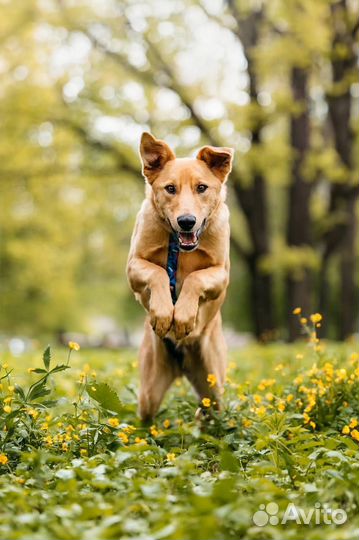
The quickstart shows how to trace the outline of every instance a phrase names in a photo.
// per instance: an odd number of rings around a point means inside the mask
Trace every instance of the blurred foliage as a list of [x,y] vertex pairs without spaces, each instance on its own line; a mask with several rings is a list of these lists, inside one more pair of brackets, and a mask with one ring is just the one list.
[[[268,185],[270,249],[258,262],[260,270],[275,277],[276,308],[281,325],[285,323],[283,279],[288,271],[298,275],[307,266],[319,280],[322,235],[346,217],[344,213],[328,214],[329,189],[332,182],[357,183],[357,171],[348,171],[340,160],[329,133],[327,95],[341,94],[344,88],[332,84],[329,71],[334,29],[330,16],[332,0],[264,1],[266,16],[259,27],[259,43],[249,52],[260,91],[255,102],[248,94],[248,60],[239,38],[235,12],[244,18],[256,13],[259,3],[248,0],[234,2],[183,0],[172,2],[128,0],[124,1],[14,0],[0,4],[0,63],[1,93],[0,106],[1,272],[0,293],[2,300],[0,327],[4,332],[49,333],[72,329],[92,331],[96,316],[108,315],[125,327],[142,315],[129,294],[124,272],[132,225],[144,191],[136,149],[141,131],[147,128],[168,141],[182,156],[208,141],[236,147],[234,182],[250,187],[259,173]],[[315,244],[296,247],[286,245],[287,191],[291,181],[291,168],[295,155],[288,136],[290,115],[300,115],[303,104],[292,99],[289,77],[293,65],[310,69],[311,148],[303,164],[303,173],[312,186],[311,211]],[[252,330],[250,287],[251,279],[248,268],[237,250],[233,250],[232,281],[224,316],[232,326]],[[244,254],[253,248],[247,220],[232,188],[229,192],[233,234]],[[342,86],[351,89],[353,98],[352,127],[357,141],[357,124],[359,87],[357,73],[350,71]],[[338,298],[338,267],[335,259],[329,280],[333,291],[331,310],[335,314]],[[349,12],[348,27],[356,25],[356,1]],[[334,50],[340,59],[349,54],[342,44]],[[261,128],[261,144],[253,144],[252,133]],[[247,25],[240,29],[245,43]]]

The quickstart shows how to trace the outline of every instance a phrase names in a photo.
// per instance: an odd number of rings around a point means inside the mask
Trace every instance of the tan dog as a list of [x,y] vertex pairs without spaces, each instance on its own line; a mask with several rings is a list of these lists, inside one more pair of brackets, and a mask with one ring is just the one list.
[[[156,413],[166,391],[177,376],[186,375],[201,399],[208,397],[217,403],[224,384],[226,364],[226,346],[223,335],[220,308],[224,301],[229,278],[229,212],[225,202],[226,191],[225,182],[231,169],[233,150],[229,148],[202,147],[195,158],[177,158],[167,144],[148,133],[142,133],[140,152],[146,184],[146,197],[138,214],[132,238],[127,268],[129,283],[136,297],[148,313],[145,323],[145,331],[140,353],[140,373],[141,381],[139,413],[143,420],[150,420]],[[216,384],[212,387],[207,380],[208,374],[215,374]],[[168,262],[169,257],[175,267],[177,259],[177,273],[173,272]],[[170,290],[170,280],[176,284]]]

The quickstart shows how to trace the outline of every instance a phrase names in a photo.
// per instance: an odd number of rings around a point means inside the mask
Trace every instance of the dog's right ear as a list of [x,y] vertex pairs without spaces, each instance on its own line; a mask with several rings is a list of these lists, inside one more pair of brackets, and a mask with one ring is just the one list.
[[140,155],[143,167],[142,170],[143,174],[150,184],[152,184],[168,161],[175,159],[175,155],[168,145],[164,141],[157,139],[147,132],[144,132],[141,137],[140,148]]

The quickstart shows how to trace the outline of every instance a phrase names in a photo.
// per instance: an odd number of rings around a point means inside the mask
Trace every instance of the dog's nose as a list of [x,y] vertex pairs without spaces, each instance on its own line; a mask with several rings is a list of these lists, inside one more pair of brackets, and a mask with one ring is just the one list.
[[192,215],[188,214],[184,214],[186,215],[179,216],[177,219],[178,224],[181,228],[181,229],[185,231],[189,231],[192,229],[196,222],[196,217]]

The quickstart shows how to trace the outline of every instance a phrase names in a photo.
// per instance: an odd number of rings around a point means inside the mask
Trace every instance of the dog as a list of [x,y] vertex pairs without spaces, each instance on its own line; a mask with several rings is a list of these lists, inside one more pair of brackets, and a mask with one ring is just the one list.
[[226,181],[232,168],[233,148],[203,146],[194,158],[177,158],[171,148],[165,142],[146,132],[141,137],[139,153],[142,163],[142,173],[146,182],[146,195],[136,219],[127,264],[127,275],[130,286],[136,298],[147,311],[143,340],[140,350],[140,378],[139,415],[144,422],[150,421],[156,414],[167,390],[175,378],[185,375],[193,386],[201,402],[205,398],[218,409],[224,383],[226,368],[226,345],[222,331],[221,308],[224,301],[229,280],[230,263],[229,258],[230,233],[228,208],[225,202],[226,194]]

